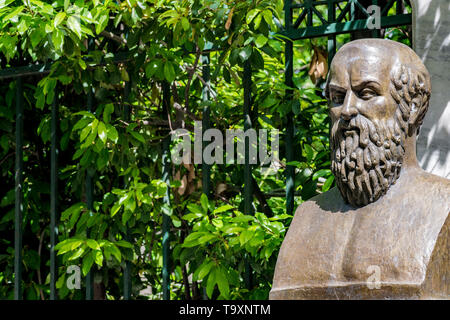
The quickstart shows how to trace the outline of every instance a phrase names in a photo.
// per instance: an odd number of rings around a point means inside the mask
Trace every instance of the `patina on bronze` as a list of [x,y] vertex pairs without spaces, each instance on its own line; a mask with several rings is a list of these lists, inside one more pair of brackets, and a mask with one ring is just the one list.
[[332,123],[331,133],[332,169],[338,186],[299,205],[282,246],[278,257],[270,299],[417,299],[450,298],[450,230],[450,180],[427,173],[419,167],[416,157],[416,137],[428,108],[431,91],[430,76],[420,59],[408,46],[388,40],[376,39],[361,39],[346,44],[337,52],[330,69],[326,89]]

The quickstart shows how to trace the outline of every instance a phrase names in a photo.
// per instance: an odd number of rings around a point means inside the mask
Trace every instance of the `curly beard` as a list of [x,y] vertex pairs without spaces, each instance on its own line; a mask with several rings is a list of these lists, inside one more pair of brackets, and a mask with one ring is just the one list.
[[396,182],[400,173],[404,152],[405,131],[397,113],[393,123],[389,121],[371,121],[360,114],[348,121],[340,119],[333,124],[331,135],[331,168],[342,196],[346,202],[353,206],[358,207],[364,206],[377,200],[386,193],[390,186]]

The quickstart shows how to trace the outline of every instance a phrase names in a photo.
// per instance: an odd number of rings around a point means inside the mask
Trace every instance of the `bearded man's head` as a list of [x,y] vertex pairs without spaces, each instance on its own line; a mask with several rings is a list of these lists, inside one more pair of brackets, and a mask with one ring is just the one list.
[[329,110],[332,123],[331,134],[331,168],[342,196],[346,202],[357,208],[375,201],[385,194],[389,188],[399,178],[407,147],[406,138],[415,139],[428,108],[431,91],[430,76],[420,59],[409,47],[393,41],[378,39],[364,39],[351,42],[343,46],[336,54],[331,65],[325,91],[329,104]]

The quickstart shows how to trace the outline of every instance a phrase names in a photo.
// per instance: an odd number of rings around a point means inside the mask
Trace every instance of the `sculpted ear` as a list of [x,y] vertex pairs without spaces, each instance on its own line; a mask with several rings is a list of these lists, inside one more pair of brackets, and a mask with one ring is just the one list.
[[419,120],[423,102],[422,95],[417,96],[411,100],[410,105],[410,111],[408,123],[409,131],[410,135],[416,131],[417,131],[417,134],[421,124],[420,122],[419,124]]
[[409,85],[409,92],[411,99],[409,104],[410,108],[408,124],[409,130],[409,135],[412,135],[415,131],[417,135],[418,134],[424,118],[429,106],[429,101],[431,93],[431,85],[428,77],[419,72],[412,75],[412,81]]

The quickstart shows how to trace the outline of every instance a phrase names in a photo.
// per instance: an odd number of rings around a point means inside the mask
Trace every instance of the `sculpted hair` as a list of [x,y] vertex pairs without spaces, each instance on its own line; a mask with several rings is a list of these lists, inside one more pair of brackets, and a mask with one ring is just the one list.
[[416,127],[416,133],[418,134],[424,118],[429,106],[429,102],[431,94],[431,86],[429,76],[426,71],[420,71],[414,66],[407,64],[403,64],[391,75],[391,86],[390,93],[393,98],[398,104],[398,109],[401,113],[400,120],[403,128],[408,134],[412,134],[412,130]]

